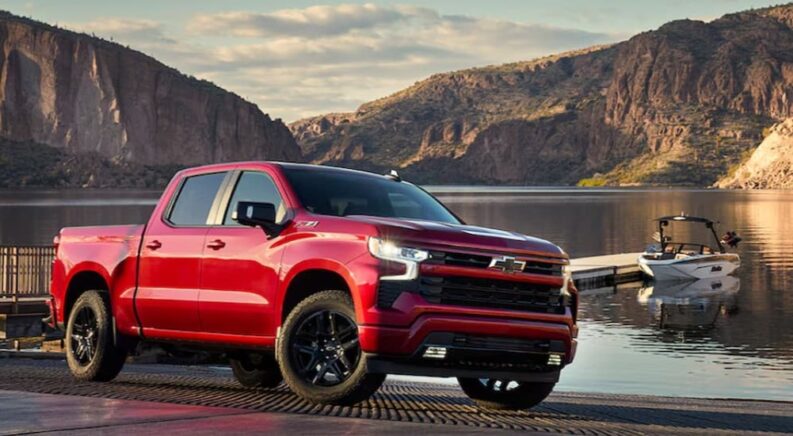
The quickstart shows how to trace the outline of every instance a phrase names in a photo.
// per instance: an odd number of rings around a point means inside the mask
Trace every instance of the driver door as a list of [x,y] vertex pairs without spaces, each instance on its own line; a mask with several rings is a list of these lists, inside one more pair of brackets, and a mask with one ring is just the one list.
[[[208,230],[202,264],[202,269],[199,297],[199,313],[203,331],[209,333],[255,337],[274,337],[276,326],[280,324],[280,314],[275,305],[279,281],[280,261],[283,249],[278,247],[279,237],[270,239],[263,229],[240,225],[231,217],[239,201],[247,201],[271,203],[275,206],[277,223],[285,219],[285,205],[281,195],[271,176],[264,171],[241,171],[232,181],[234,188],[225,209],[218,213],[218,222]],[[252,338],[248,340],[239,339],[244,342],[259,342]]]

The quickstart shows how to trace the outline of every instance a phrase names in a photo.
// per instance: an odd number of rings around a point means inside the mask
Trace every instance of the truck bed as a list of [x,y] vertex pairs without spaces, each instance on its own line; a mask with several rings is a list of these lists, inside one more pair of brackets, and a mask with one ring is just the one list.
[[52,272],[51,292],[55,301],[64,302],[55,308],[55,323],[65,324],[64,308],[71,303],[64,298],[67,290],[67,283],[72,283],[76,274],[95,274],[102,277],[106,283],[113,287],[115,292],[111,293],[113,304],[117,309],[116,318],[120,325],[131,326],[137,325],[134,319],[133,301],[136,283],[136,272],[141,239],[145,225],[115,225],[111,226],[92,226],[63,228],[56,239],[57,250]]

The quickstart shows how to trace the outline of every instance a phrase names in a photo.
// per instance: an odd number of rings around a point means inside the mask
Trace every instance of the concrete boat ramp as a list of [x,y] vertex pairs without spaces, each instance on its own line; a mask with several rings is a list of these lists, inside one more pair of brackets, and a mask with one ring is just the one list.
[[313,405],[298,398],[283,386],[273,389],[246,389],[234,381],[228,368],[205,366],[175,366],[151,364],[128,364],[114,381],[106,383],[77,382],[72,379],[63,359],[0,358],[0,435],[46,432],[89,434],[136,434],[145,432],[175,434],[237,434],[241,433],[361,435],[372,434],[445,434],[499,432],[586,434],[744,434],[751,432],[785,433],[793,431],[793,402],[680,398],[650,396],[556,392],[540,405],[529,411],[497,411],[478,409],[455,384],[409,383],[389,380],[371,400],[351,407]]

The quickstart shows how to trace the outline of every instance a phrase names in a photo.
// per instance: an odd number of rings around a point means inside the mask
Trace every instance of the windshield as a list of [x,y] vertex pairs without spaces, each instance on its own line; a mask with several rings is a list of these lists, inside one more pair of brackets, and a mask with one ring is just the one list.
[[414,185],[404,182],[399,182],[380,176],[336,170],[326,170],[315,168],[293,168],[283,167],[283,171],[303,206],[309,211],[318,214],[339,216],[362,215],[397,218],[417,219],[459,224],[459,220],[432,196]]

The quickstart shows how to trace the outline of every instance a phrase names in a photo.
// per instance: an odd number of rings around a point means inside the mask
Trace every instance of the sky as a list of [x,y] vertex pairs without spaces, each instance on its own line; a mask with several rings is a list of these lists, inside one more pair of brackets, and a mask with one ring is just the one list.
[[685,18],[708,21],[728,13],[780,3],[756,0],[442,0],[409,3],[405,1],[348,1],[186,0],[138,0],[121,2],[109,0],[0,0],[0,8],[20,15],[110,39],[146,53],[184,73],[208,80],[257,104],[264,112],[288,122],[322,113],[354,111],[361,103],[389,95],[435,73],[530,59],[558,52],[624,40],[639,32],[655,29],[668,21]]

